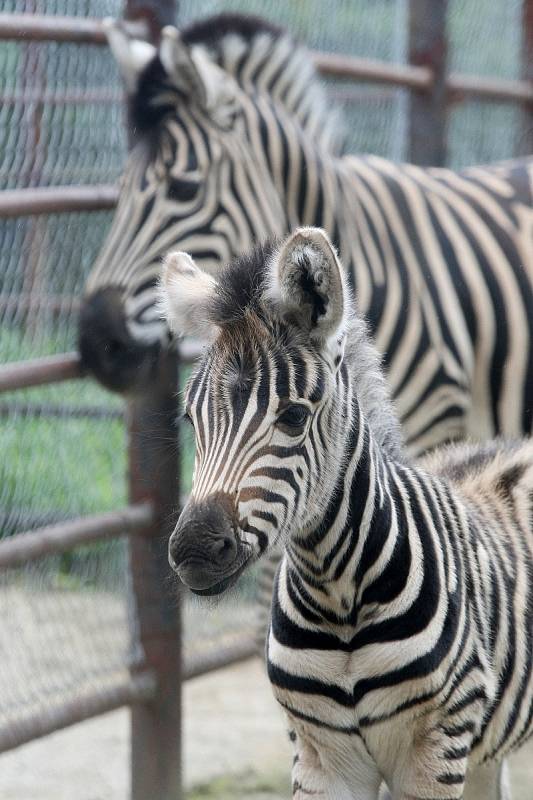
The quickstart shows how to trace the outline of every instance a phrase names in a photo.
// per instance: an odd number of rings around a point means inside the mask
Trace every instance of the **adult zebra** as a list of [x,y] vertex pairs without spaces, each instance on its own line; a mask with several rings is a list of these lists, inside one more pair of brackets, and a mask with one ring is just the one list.
[[532,352],[533,297],[531,160],[457,172],[396,165],[378,158],[338,157],[333,134],[338,127],[324,101],[308,55],[283,32],[258,19],[226,15],[205,20],[180,34],[166,28],[158,51],[146,43],[130,41],[120,28],[110,27],[109,40],[126,78],[137,143],[129,156],[113,226],[89,278],[81,317],[80,350],[85,365],[111,388],[132,391],[147,384],[155,352],[170,341],[155,307],[155,285],[162,256],[174,246],[191,252],[202,266],[213,273],[225,261],[272,235],[281,235],[300,224],[322,226],[334,241],[355,285],[359,309],[365,313],[385,362],[393,394],[411,452],[420,452],[448,439],[531,432],[533,414],[533,375]]
[[376,353],[362,319],[355,314],[336,253],[322,230],[302,228],[277,247],[259,249],[229,266],[217,279],[198,269],[186,253],[170,254],[163,276],[160,302],[177,333],[207,334],[211,343],[188,383],[183,404],[196,433],[197,453],[192,491],[169,542],[169,563],[197,595],[216,595],[233,585],[248,564],[275,542],[285,545],[276,583],[267,653],[269,674],[276,697],[287,713],[296,751],[293,769],[294,800],[376,800],[381,778],[386,780],[395,800],[493,800],[505,796],[498,780],[498,760],[533,735],[533,441],[462,444],[436,450],[424,468],[415,466],[403,450]]

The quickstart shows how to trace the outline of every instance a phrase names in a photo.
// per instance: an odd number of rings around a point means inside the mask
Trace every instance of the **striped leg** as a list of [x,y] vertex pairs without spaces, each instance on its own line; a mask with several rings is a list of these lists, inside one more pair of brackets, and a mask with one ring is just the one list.
[[293,759],[292,778],[292,794],[293,800],[327,800],[327,785],[326,776],[319,759],[317,751],[298,736],[294,730],[289,730],[289,738],[294,743],[295,754]]
[[312,745],[297,735],[295,731],[291,729],[289,736],[295,747],[295,755],[293,760],[292,779],[292,800],[378,800],[379,777],[376,770],[361,763],[360,769],[356,769],[357,777],[349,788],[343,780],[337,777],[336,771],[326,771],[322,765],[318,752]]
[[392,795],[393,800],[464,800],[465,784],[471,740],[470,726],[466,729],[438,724],[427,726],[423,725],[416,731],[404,756],[397,760],[392,777],[393,790]]

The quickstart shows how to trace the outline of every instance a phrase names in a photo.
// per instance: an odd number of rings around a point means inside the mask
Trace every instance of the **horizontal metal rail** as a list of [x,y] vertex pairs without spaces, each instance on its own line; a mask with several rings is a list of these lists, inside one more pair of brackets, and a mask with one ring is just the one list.
[[213,651],[185,659],[184,673],[184,680],[192,679],[248,659],[257,655],[257,645],[250,636],[242,635],[234,642],[225,646],[213,648]]
[[321,73],[332,77],[366,81],[374,83],[390,85],[428,91],[433,86],[433,75],[431,70],[425,67],[391,63],[383,60],[361,58],[344,55],[314,51],[312,55],[316,67]]
[[35,713],[9,725],[0,730],[0,752],[4,752],[77,723],[122,707],[148,701],[154,694],[156,687],[156,676],[149,670],[139,673],[112,686],[86,696],[70,700],[56,707],[51,707],[40,713]]
[[75,353],[70,353],[34,359],[26,361],[10,363],[0,366],[0,393],[74,379],[83,378],[79,355]]
[[[377,59],[360,58],[348,55],[314,51],[312,55],[316,66],[322,74],[338,78],[354,80],[407,88],[418,91],[430,91],[434,82],[433,72],[428,67],[405,64],[396,64]],[[107,44],[102,20],[50,15],[10,14],[0,14],[0,39],[9,39],[23,41],[44,41]],[[448,77],[446,83],[450,98],[453,102],[472,97],[482,100],[493,100],[503,102],[533,103],[533,88],[529,82],[517,80],[503,80],[455,73]],[[148,36],[147,26],[140,22],[123,23],[132,36],[143,38]]]
[[447,79],[448,102],[459,102],[466,99],[474,99],[501,102],[533,103],[533,83],[523,80],[511,80],[488,77],[475,76],[459,73],[451,73]]
[[[433,84],[433,75],[430,68],[410,65],[396,64],[381,60],[355,57],[328,53],[314,52],[313,57],[315,65],[322,74],[334,77],[406,88],[421,91],[431,91]],[[446,80],[446,88],[448,95],[448,102],[457,102],[467,99],[473,99],[503,102],[533,103],[533,84],[529,81],[504,79],[457,73],[451,73]]]
[[[0,15],[0,39],[24,41],[42,41],[80,43],[103,45],[107,44],[105,33],[102,20],[69,16],[28,14],[14,14],[6,13]],[[148,34],[147,27],[141,22],[122,22],[126,29],[132,36],[139,38],[146,38]]]
[[0,93],[0,103],[2,107],[22,104],[26,103],[59,106],[67,104],[79,105],[102,104],[117,104],[124,101],[124,93],[119,89],[112,88],[90,89],[48,90],[27,87],[29,88],[6,90]]
[[124,420],[124,411],[116,408],[108,408],[96,405],[79,405],[55,403],[25,402],[14,401],[0,402],[0,417],[7,417],[12,415],[51,418],[57,418],[65,421],[69,419],[112,420]]
[[150,525],[153,521],[153,511],[150,503],[139,503],[120,510],[74,519],[30,531],[20,533],[0,541],[0,568],[16,567],[53,554],[61,553],[78,546],[125,534],[137,533]]
[[[83,378],[84,376],[79,354],[75,353],[66,353],[26,361],[9,363],[0,366],[0,393],[49,384],[67,380]],[[183,363],[188,364],[192,363],[202,354],[204,346],[201,342],[194,340],[186,340],[178,344],[176,356]]]
[[0,312],[4,313],[40,311],[56,315],[70,314],[74,311],[79,311],[81,304],[79,297],[52,295],[45,295],[37,293],[22,292],[17,294],[0,293]]
[[75,185],[71,186],[43,187],[6,190],[0,192],[0,216],[5,218],[41,214],[47,214],[67,212],[94,211],[113,209],[117,203],[119,191],[117,186],[111,185]]
[[[67,701],[63,704],[48,708],[43,712],[33,714],[0,729],[0,752],[4,752],[36,739],[58,731],[77,723],[122,707],[149,701],[156,691],[156,676],[149,669],[137,673],[122,682],[81,698]],[[190,680],[257,656],[257,649],[251,638],[243,635],[232,644],[201,656],[194,657],[186,663],[183,672],[183,680]]]

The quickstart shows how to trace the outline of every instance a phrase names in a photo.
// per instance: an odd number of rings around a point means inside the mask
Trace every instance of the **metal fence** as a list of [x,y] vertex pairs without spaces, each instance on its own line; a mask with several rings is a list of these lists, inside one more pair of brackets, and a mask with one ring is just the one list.
[[[126,670],[114,669],[113,678],[93,691],[89,682],[82,693],[55,701],[44,711],[38,705],[18,717],[16,701],[8,724],[0,728],[0,750],[9,749],[34,738],[119,706],[132,706],[132,795],[137,800],[177,798],[180,794],[180,681],[251,655],[253,649],[249,636],[236,637],[197,657],[183,661],[181,624],[176,589],[167,582],[166,538],[180,495],[179,431],[175,424],[175,392],[180,370],[194,359],[194,348],[187,349],[177,358],[161,357],[157,380],[148,393],[129,403],[126,415],[128,438],[129,505],[122,508],[21,531],[0,542],[0,568],[6,572],[27,568],[43,559],[120,536],[127,538],[129,586],[133,600]],[[406,64],[323,51],[313,52],[316,65],[326,78],[405,90],[409,95],[406,116],[410,160],[422,164],[442,164],[446,161],[447,126],[452,108],[474,98],[485,103],[509,104],[520,111],[520,130],[516,138],[518,152],[531,151],[533,94],[533,0],[521,1],[522,37],[520,54],[521,76],[515,77],[472,76],[447,69],[446,4],[425,0],[405,0],[409,23],[406,28]],[[27,188],[8,188],[0,194],[0,220],[25,218],[24,236],[31,237],[30,255],[42,245],[37,224],[42,215],[97,213],[113,208],[118,194],[115,184],[85,185],[74,183],[42,186],[36,176],[39,167],[29,160]],[[106,45],[99,19],[14,13],[0,15],[0,41],[59,42],[71,46]],[[73,353],[0,367],[0,394],[67,381],[83,381],[77,356]],[[43,301],[41,284],[27,280],[14,295],[0,295],[0,309],[10,309],[30,320],[35,309],[44,306],[51,315],[75,310],[76,297],[46,295]],[[175,20],[176,10],[173,0],[130,0],[126,8],[129,24],[137,34],[156,41],[161,26]],[[66,82],[64,88],[52,96],[55,104],[86,102],[88,97]],[[46,87],[29,99],[33,104],[35,143],[39,140],[39,109],[46,98]],[[94,103],[117,102],[117,94],[104,86],[88,99]],[[66,406],[40,402],[39,413],[62,419]],[[3,107],[17,107],[17,89],[4,90]],[[83,414],[123,414],[116,407],[110,411],[84,404]],[[0,416],[13,413],[13,394],[0,406]],[[26,400],[24,419],[31,419],[36,407]],[[80,413],[73,407],[67,414]]]
[[[254,655],[255,648],[249,637],[244,636],[182,666],[180,613],[175,588],[169,584],[166,539],[168,524],[179,502],[178,432],[175,423],[175,388],[178,382],[178,365],[189,363],[199,353],[190,347],[178,357],[161,356],[157,382],[152,384],[150,393],[131,402],[128,408],[130,505],[121,510],[80,518],[18,534],[0,543],[0,569],[13,569],[51,555],[120,535],[128,537],[130,566],[135,618],[131,648],[141,655],[130,667],[130,674],[94,691],[87,691],[73,699],[51,705],[45,713],[26,714],[0,729],[0,752],[80,721],[125,705],[132,706],[132,797],[137,798],[177,798],[180,793],[180,685],[182,681]],[[83,380],[76,353],[0,367],[0,393],[73,379]]]

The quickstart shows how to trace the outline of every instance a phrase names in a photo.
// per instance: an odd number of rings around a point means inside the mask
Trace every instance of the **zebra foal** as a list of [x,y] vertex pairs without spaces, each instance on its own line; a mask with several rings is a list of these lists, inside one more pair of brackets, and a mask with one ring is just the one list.
[[533,730],[533,442],[450,445],[415,466],[404,450],[377,355],[362,319],[355,313],[343,270],[324,231],[303,227],[278,246],[263,247],[233,263],[216,278],[198,269],[190,257],[180,252],[168,256],[160,289],[160,306],[174,331],[204,335],[211,342],[185,390],[185,412],[195,427],[197,451],[191,496],[169,541],[169,561],[182,580],[198,595],[223,593],[271,545],[281,542],[285,551],[276,579],[267,651],[268,671],[276,698],[286,712],[294,744],[293,799],[376,800],[381,780],[385,780],[395,800],[486,800],[508,796],[498,779],[500,759],[523,743]]

